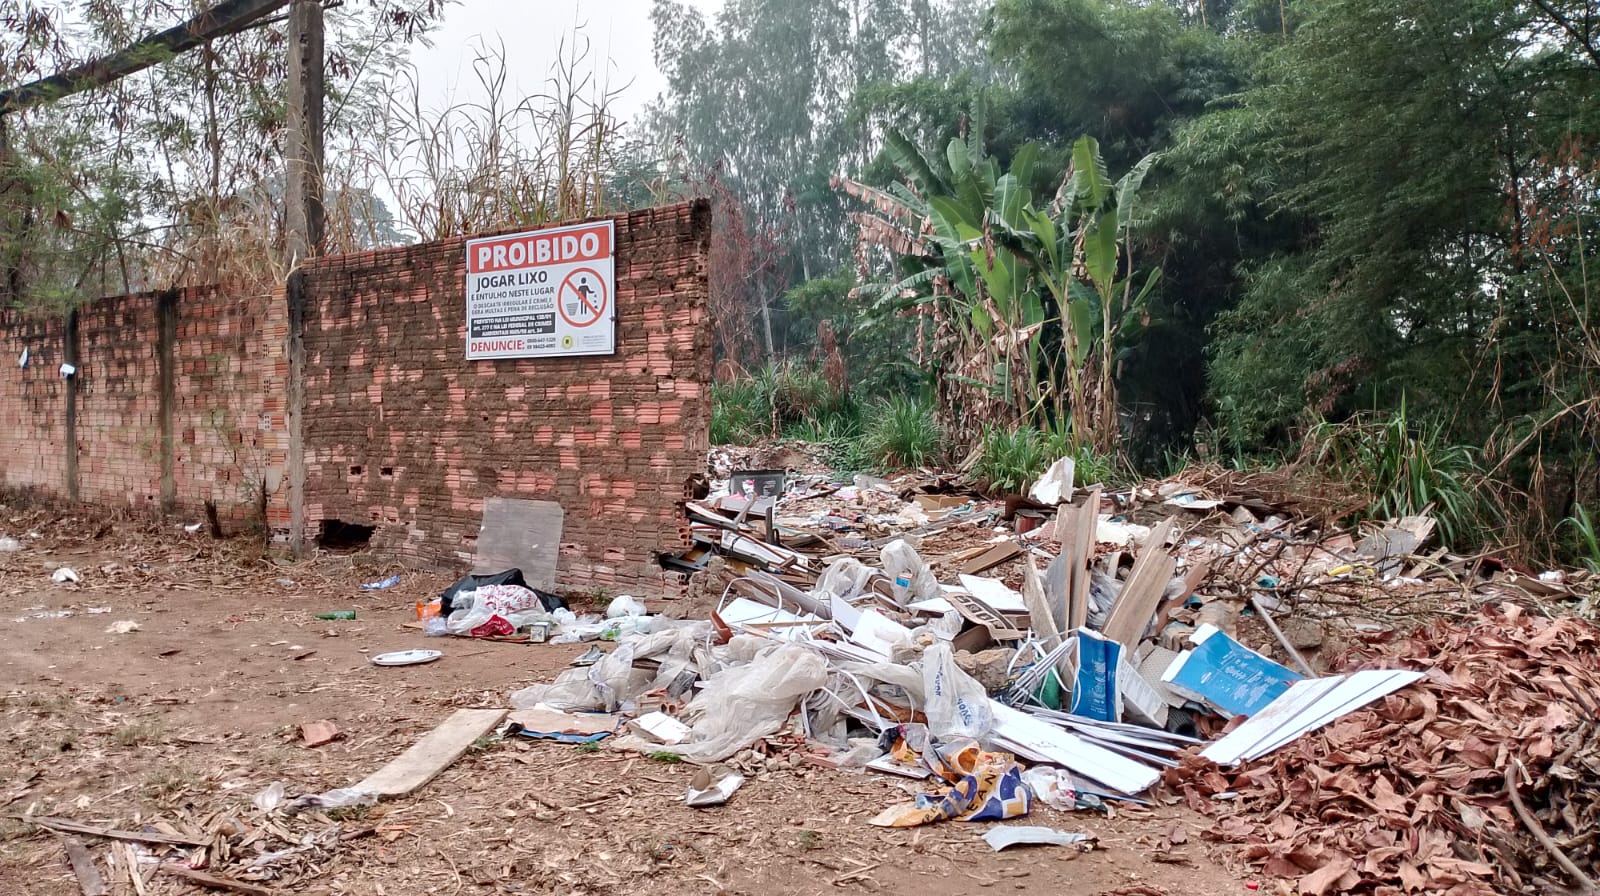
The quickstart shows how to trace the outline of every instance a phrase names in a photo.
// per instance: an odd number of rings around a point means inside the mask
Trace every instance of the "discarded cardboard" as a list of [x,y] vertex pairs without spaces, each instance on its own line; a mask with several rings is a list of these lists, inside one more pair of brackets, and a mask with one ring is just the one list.
[[1085,629],[1078,632],[1078,672],[1073,686],[1071,713],[1100,721],[1121,722],[1121,702],[1116,679],[1123,649],[1119,643]]
[[457,760],[475,741],[493,731],[507,715],[507,710],[486,710],[460,709],[394,760],[356,785],[354,789],[380,797],[403,796],[422,787]]
[[1292,683],[1301,680],[1301,675],[1247,648],[1209,623],[1200,627],[1190,638],[1195,648],[1181,652],[1162,676],[1162,680],[1175,691],[1202,702],[1228,717],[1235,715],[1253,715],[1286,691]]
[[602,713],[568,712],[541,707],[512,711],[507,718],[511,732],[531,738],[555,740],[566,743],[587,743],[601,740],[615,732],[622,720],[617,715]]
[[692,729],[681,721],[660,711],[656,711],[642,715],[626,724],[629,731],[652,742],[669,745],[681,744],[689,739]]
[[1074,488],[1075,470],[1075,458],[1066,455],[1053,463],[1032,486],[1028,494],[1031,500],[1045,505],[1054,506],[1071,500]]
[[1000,580],[964,574],[958,577],[961,584],[969,594],[997,612],[1011,614],[1028,614],[1028,607],[1022,595],[1008,587]]
[[694,808],[708,808],[724,804],[745,781],[744,777],[725,766],[715,765],[700,769],[687,787],[686,804]]

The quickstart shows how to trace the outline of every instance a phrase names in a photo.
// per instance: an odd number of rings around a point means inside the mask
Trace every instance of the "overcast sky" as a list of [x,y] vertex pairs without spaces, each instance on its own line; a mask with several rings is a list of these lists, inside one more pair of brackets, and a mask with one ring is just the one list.
[[[518,96],[541,92],[564,38],[569,38],[577,24],[592,45],[590,63],[599,79],[615,87],[628,86],[613,108],[619,118],[628,119],[661,92],[666,84],[653,62],[650,0],[462,0],[461,4],[448,7],[432,48],[417,48],[413,57],[421,83],[433,92],[427,99],[436,107],[470,100],[480,92],[470,64],[486,41],[492,47],[505,43],[509,74]],[[714,14],[723,0],[689,0],[695,6]]]

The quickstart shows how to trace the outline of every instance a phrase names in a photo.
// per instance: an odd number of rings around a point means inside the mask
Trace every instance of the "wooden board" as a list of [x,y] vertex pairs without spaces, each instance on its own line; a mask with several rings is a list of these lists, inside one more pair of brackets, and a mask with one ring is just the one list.
[[1016,542],[1008,540],[993,547],[963,565],[960,572],[965,575],[978,575],[1023,554],[1023,550]]
[[58,817],[21,815],[15,816],[27,823],[58,832],[82,834],[101,838],[134,842],[181,846],[204,846],[210,844],[210,839],[152,832],[126,831],[93,826]]
[[1089,606],[1090,568],[1096,543],[1095,530],[1098,522],[1101,488],[1097,486],[1090,490],[1083,504],[1079,508],[1063,542],[1063,550],[1068,559],[1068,608],[1066,624],[1069,631],[1081,628],[1086,624]]
[[248,896],[274,896],[274,890],[260,884],[250,883],[195,870],[172,863],[163,863],[157,866],[160,872],[179,878],[195,886],[208,889],[238,893]]
[[92,856],[82,842],[74,837],[58,833],[56,834],[68,856],[70,866],[79,883],[83,896],[106,896],[107,891],[105,883]]
[[423,786],[459,758],[473,743],[493,730],[506,716],[507,710],[481,710],[463,709],[457,711],[403,754],[356,785],[355,789],[383,797],[405,795]]
[[1167,625],[1173,613],[1184,605],[1191,596],[1193,596],[1209,575],[1212,564],[1212,558],[1203,558],[1185,574],[1182,591],[1176,596],[1162,603],[1156,614],[1156,627],[1158,631]]
[[1131,650],[1135,648],[1155,614],[1172,576],[1176,562],[1165,546],[1175,524],[1175,518],[1169,518],[1154,529],[1136,559],[1134,565],[1115,602],[1101,633]]
[[1028,611],[1031,627],[1036,637],[1042,639],[1049,649],[1060,643],[1062,633],[1046,597],[1043,580],[1031,556],[1024,559],[1024,586],[1023,591],[1024,603]]

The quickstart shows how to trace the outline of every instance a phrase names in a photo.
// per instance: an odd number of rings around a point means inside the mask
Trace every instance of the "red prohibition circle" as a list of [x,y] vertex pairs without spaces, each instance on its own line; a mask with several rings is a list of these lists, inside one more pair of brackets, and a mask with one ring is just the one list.
[[[583,267],[574,270],[568,274],[557,291],[556,302],[558,312],[569,325],[580,328],[591,326],[599,321],[603,316],[609,300],[604,279],[593,268]],[[593,319],[581,322],[575,319],[567,313],[564,295],[569,289],[578,295],[580,311],[585,310],[593,313]],[[592,277],[598,290],[598,299],[593,299],[585,296],[575,288],[575,279],[581,274],[587,274]]]

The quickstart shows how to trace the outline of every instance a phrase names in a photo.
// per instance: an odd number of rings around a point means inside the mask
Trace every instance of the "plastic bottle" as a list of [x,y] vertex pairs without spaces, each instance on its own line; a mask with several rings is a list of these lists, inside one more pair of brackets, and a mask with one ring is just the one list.
[[317,614],[315,618],[322,620],[328,620],[351,621],[356,619],[356,611],[352,610],[343,610]]

